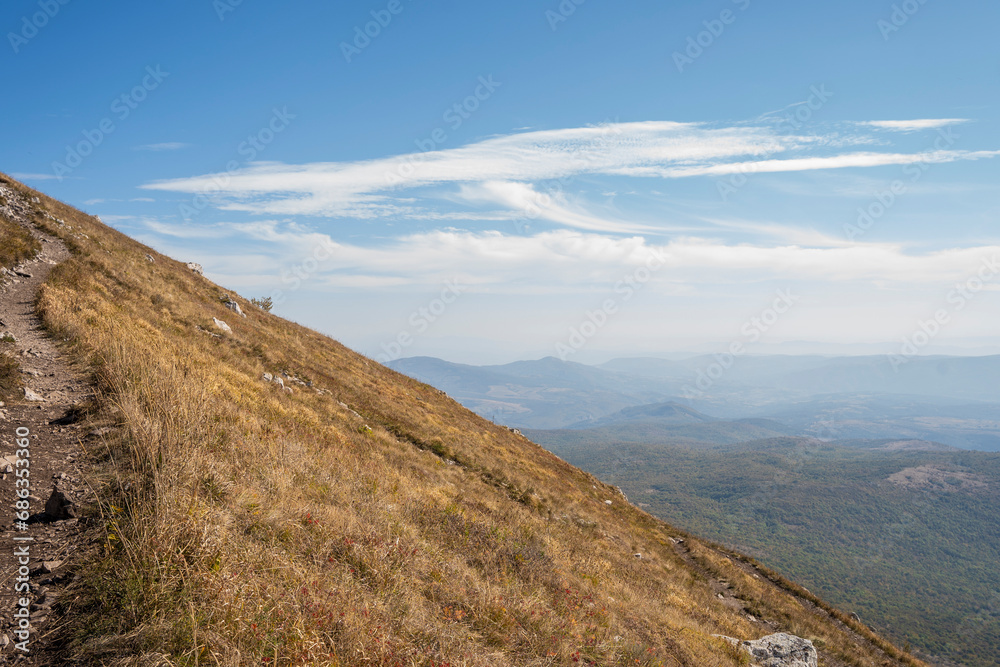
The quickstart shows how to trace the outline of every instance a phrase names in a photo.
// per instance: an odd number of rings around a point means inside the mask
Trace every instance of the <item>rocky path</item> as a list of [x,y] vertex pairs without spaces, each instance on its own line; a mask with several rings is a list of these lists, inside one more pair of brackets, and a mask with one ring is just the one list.
[[[7,217],[20,223],[42,242],[43,249],[38,257],[0,276],[0,336],[14,336],[25,387],[24,396],[0,405],[0,549],[0,664],[51,665],[62,664],[52,638],[58,628],[58,615],[53,609],[72,605],[64,592],[72,580],[74,562],[86,544],[74,508],[66,503],[88,503],[94,498],[83,481],[83,453],[77,409],[92,396],[91,386],[69,366],[43,328],[34,308],[38,291],[53,267],[70,255],[61,240],[46,234],[27,223],[26,202],[17,200],[17,194],[5,191]],[[27,459],[30,482],[26,523],[17,517],[17,472],[27,467],[18,460],[26,432],[30,455]],[[26,612],[30,629],[26,646],[21,630]],[[20,611],[23,600],[28,602],[27,612]]]

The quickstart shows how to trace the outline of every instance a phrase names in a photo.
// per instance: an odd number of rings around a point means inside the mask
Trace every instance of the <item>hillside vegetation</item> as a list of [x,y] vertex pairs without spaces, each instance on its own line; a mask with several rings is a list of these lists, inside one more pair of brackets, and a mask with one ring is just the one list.
[[0,215],[0,237],[3,241],[0,245],[0,267],[10,269],[25,260],[35,256],[41,249],[40,243],[36,240],[20,225]]
[[[516,434],[481,419],[438,391],[383,367],[312,331],[269,314],[234,296],[248,317],[241,318],[223,304],[221,287],[75,210],[43,196],[34,213],[39,224],[71,245],[74,257],[54,269],[37,305],[48,328],[71,357],[91,370],[98,395],[89,417],[94,426],[111,427],[100,445],[89,443],[103,504],[96,510],[102,550],[84,565],[76,599],[63,605],[66,651],[77,664],[272,665],[684,665],[699,667],[745,664],[746,659],[714,634],[753,639],[780,630],[815,640],[825,665],[922,665],[819,600],[737,556],[690,538],[678,549],[679,531],[624,502],[617,491]],[[736,604],[725,604],[710,582],[724,580]],[[293,393],[261,377],[276,374]],[[229,323],[232,334],[215,328],[213,317]],[[6,179],[24,198],[37,194]]]
[[778,438],[729,446],[689,441],[682,432],[676,440],[665,441],[665,429],[643,443],[625,441],[599,429],[588,431],[532,432],[532,436],[560,455],[624,489],[635,502],[693,532],[741,549],[886,631],[937,660],[978,667],[1000,666],[1000,577],[995,566],[1000,559],[1000,454],[956,450],[934,451],[908,450],[913,447],[933,447],[932,443],[868,441],[838,444],[798,438]]
[[[33,257],[41,250],[40,243],[18,224],[0,214],[0,268],[11,269],[23,261]],[[6,335],[0,337],[0,401],[7,399],[14,395],[21,384],[20,366],[13,354],[13,341]]]

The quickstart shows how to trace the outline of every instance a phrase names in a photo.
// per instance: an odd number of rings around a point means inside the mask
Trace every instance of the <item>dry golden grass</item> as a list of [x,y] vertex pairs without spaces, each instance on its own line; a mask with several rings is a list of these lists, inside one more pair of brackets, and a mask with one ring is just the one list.
[[[220,287],[74,210],[43,196],[38,221],[73,245],[75,256],[55,269],[39,301],[45,323],[73,356],[93,369],[101,407],[96,423],[116,427],[94,456],[101,472],[104,549],[88,567],[81,592],[90,603],[71,621],[73,658],[80,663],[135,664],[136,656],[163,654],[175,665],[638,665],[729,666],[747,661],[713,633],[752,639],[764,634],[743,615],[720,603],[700,572],[681,559],[669,538],[679,532],[624,502],[617,492],[520,437],[479,418],[432,388],[397,374],[323,336],[239,301],[249,316],[241,320],[219,302]],[[782,587],[741,575],[719,551],[688,540],[704,569],[722,572],[752,601],[756,615],[821,641],[834,664],[863,665],[901,664],[854,642],[840,626],[808,611]],[[285,372],[312,385],[291,384],[291,396],[260,376]],[[212,317],[228,321],[234,333],[213,337]]]
[[[28,259],[34,257],[41,249],[41,244],[35,239],[21,226],[0,215],[0,266],[9,269]],[[0,195],[0,206],[3,206],[2,195]]]

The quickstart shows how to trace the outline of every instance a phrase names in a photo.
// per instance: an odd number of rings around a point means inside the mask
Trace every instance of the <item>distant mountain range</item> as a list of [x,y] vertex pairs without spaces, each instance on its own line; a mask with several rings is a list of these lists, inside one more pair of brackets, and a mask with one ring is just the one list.
[[[931,440],[966,449],[1000,451],[1000,362],[1000,357],[920,357],[894,368],[885,356],[851,357],[793,356],[751,356],[732,360],[715,356],[702,356],[684,360],[627,357],[592,366],[550,358],[495,366],[471,366],[422,356],[390,362],[390,367],[441,389],[478,414],[511,427],[539,429],[586,429],[628,424],[626,432],[670,427],[679,437],[676,427],[684,426],[700,440],[699,430],[711,427],[724,442],[742,431],[750,438],[798,435],[830,440],[867,439]],[[719,421],[731,421],[738,425],[720,426]]]

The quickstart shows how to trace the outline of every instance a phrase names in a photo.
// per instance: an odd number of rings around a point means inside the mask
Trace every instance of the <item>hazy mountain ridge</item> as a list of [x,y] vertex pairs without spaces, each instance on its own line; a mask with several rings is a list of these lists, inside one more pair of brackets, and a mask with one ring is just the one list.
[[[454,364],[431,358],[400,359],[389,366],[442,389],[478,414],[508,426],[532,429],[588,428],[619,423],[687,420],[741,422],[764,418],[773,433],[830,439],[887,439],[936,441],[960,448],[1000,451],[1000,387],[982,379],[982,374],[995,366],[1000,370],[1000,357],[916,359],[886,381],[885,357],[844,358],[812,357],[748,357],[741,360],[703,396],[691,400],[677,394],[694,373],[713,362],[712,356],[683,360],[619,359],[593,367],[552,358],[485,367]],[[853,392],[833,392],[832,385],[861,387]],[[943,374],[951,378],[947,384],[939,381]],[[748,438],[768,437],[762,433]]]

